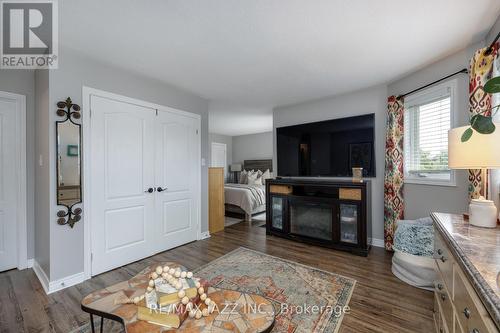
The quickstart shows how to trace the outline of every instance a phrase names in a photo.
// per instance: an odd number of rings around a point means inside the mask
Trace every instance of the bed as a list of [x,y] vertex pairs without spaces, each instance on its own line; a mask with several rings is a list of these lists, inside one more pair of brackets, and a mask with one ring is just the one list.
[[[265,197],[265,185],[259,185],[237,184],[228,183],[224,185],[225,203],[225,208],[226,216],[237,217],[243,218],[247,221],[251,221],[252,216],[265,212],[266,208]],[[272,172],[272,159],[266,159],[264,160],[245,160],[243,164],[243,170],[259,170],[264,173],[267,169]]]

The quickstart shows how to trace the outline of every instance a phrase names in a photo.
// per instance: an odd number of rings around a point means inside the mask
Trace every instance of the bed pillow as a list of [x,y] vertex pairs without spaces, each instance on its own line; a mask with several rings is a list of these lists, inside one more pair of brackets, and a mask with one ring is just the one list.
[[240,173],[239,182],[241,184],[246,184],[247,182],[247,178],[248,172],[245,170],[244,170]]
[[254,173],[249,173],[247,176],[247,184],[250,185],[262,185],[262,175],[260,175],[260,177],[258,172],[252,172]]
[[267,169],[262,175],[262,179],[263,181],[261,182],[265,183],[265,180],[268,179],[272,178],[272,177],[271,173],[269,169]]

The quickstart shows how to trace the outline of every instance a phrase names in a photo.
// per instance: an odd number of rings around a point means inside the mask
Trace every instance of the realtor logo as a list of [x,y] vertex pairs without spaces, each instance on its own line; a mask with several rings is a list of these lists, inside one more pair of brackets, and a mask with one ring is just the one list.
[[57,68],[58,39],[57,12],[57,2],[50,0],[33,0],[29,1],[17,0],[2,0],[0,3],[0,14],[2,31],[1,36],[1,44],[0,54],[1,58],[0,67],[3,68],[26,69],[50,69]]

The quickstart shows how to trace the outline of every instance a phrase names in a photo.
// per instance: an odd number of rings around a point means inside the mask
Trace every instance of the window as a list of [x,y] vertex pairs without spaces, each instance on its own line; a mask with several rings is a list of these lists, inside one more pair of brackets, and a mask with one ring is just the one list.
[[405,182],[435,185],[446,185],[451,186],[455,185],[455,178],[454,171],[448,168],[448,130],[454,126],[454,109],[456,104],[454,100],[456,85],[456,81],[452,80],[409,96],[405,100],[404,148],[405,156],[404,166],[405,172]]

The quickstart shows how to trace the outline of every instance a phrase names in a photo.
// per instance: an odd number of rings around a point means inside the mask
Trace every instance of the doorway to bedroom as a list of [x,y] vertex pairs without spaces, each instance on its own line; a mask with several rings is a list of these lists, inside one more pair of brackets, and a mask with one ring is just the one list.
[[225,177],[223,186],[224,198],[224,212],[225,228],[238,224],[245,223],[250,227],[264,225],[266,221],[265,188],[265,180],[273,175],[273,130],[272,107],[236,104],[229,102],[216,101],[211,103],[209,111],[209,136],[211,151],[211,167],[224,167],[224,173]]

